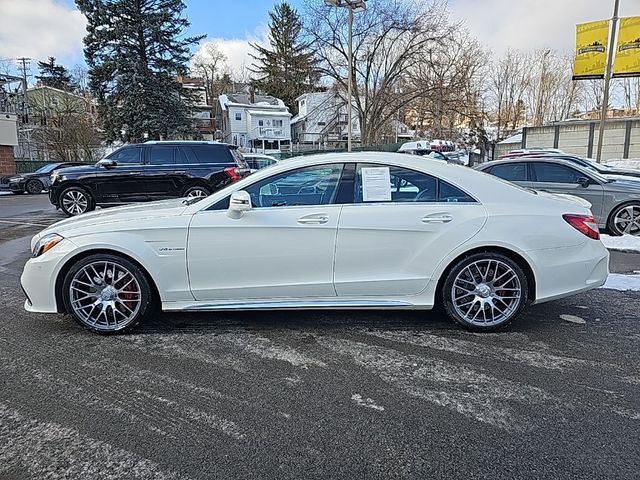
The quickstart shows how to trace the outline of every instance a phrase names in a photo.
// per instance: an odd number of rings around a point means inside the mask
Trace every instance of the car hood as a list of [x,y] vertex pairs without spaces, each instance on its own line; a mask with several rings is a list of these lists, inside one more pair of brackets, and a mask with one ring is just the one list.
[[636,184],[640,183],[640,177],[634,176],[629,176],[621,174],[622,173],[608,173],[604,175],[607,179],[614,180],[618,182],[627,182],[631,183]]
[[537,190],[538,195],[542,197],[557,200],[561,200],[575,204],[588,209],[592,208],[592,204],[583,198],[568,194],[554,193],[543,191]]
[[55,173],[61,175],[72,174],[95,173],[100,167],[93,165],[84,165],[82,166],[66,167],[55,170],[54,174]]
[[637,194],[640,196],[640,182],[636,179],[628,177],[617,177],[607,176],[608,179],[613,181],[603,185],[605,191],[611,192],[615,192]]
[[56,233],[63,236],[73,236],[74,232],[80,229],[93,228],[103,230],[105,225],[112,225],[106,229],[112,229],[114,223],[125,222],[133,222],[145,219],[179,215],[184,211],[187,206],[182,198],[170,200],[151,202],[126,206],[101,209],[75,217],[68,218],[52,225],[38,234],[40,236],[50,233]]

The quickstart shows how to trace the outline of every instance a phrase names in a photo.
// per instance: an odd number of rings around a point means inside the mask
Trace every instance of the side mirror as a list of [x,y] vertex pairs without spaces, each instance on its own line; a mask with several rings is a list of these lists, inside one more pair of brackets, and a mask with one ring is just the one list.
[[241,190],[232,193],[230,199],[229,204],[229,208],[227,214],[230,218],[237,219],[241,218],[244,212],[252,209],[251,199],[249,193],[245,191]]
[[579,179],[578,177],[577,183],[583,187],[584,188],[585,188],[589,187],[590,183],[591,183],[589,178],[587,177],[580,177]]
[[99,161],[98,160],[97,165],[106,168],[113,168],[117,166],[117,162],[115,160],[109,159],[103,159]]

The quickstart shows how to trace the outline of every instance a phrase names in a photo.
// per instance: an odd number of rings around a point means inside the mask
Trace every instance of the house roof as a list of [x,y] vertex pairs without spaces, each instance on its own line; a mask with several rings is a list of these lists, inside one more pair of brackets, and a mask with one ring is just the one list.
[[269,116],[275,116],[279,117],[286,116],[292,116],[290,115],[292,114],[287,111],[273,111],[253,110],[248,110],[248,113],[252,115]]
[[513,144],[517,143],[521,144],[522,142],[522,135],[523,134],[519,133],[515,135],[514,135],[503,140],[497,143],[500,144]]

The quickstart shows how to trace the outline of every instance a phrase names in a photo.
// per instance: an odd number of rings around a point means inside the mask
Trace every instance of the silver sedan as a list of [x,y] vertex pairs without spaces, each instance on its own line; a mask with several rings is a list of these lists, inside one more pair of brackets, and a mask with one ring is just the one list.
[[569,161],[555,158],[540,158],[520,157],[511,159],[493,161],[479,165],[476,169],[528,188],[555,193],[568,194],[582,198],[591,203],[593,213],[601,230],[608,231],[615,235],[631,234],[640,237],[640,181],[607,178],[592,170],[581,167]]

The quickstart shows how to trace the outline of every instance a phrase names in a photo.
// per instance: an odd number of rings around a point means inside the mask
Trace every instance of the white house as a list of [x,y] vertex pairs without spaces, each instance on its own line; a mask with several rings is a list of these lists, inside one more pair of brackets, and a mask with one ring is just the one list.
[[290,150],[291,140],[290,113],[282,100],[271,96],[261,95],[252,95],[245,93],[233,93],[235,94],[219,95],[217,109],[218,126],[222,133],[222,141],[237,145],[245,151],[267,153],[274,153]]
[[[347,138],[347,108],[344,101],[334,89],[324,92],[305,93],[296,99],[298,106],[298,115],[291,119],[292,139],[294,143],[303,144],[323,144],[344,142]],[[360,138],[359,121],[354,107],[352,111],[352,136],[357,142]]]

